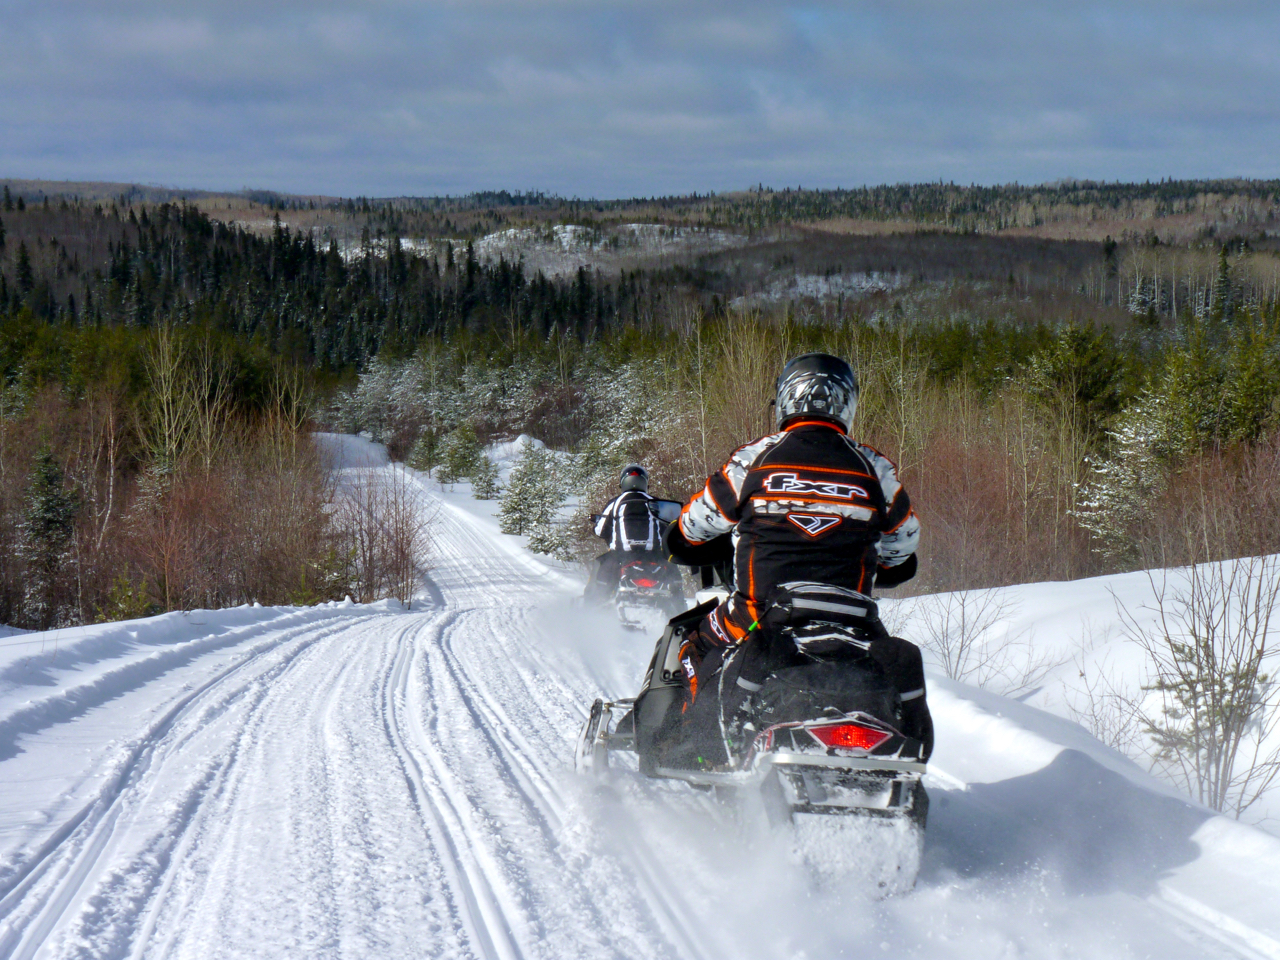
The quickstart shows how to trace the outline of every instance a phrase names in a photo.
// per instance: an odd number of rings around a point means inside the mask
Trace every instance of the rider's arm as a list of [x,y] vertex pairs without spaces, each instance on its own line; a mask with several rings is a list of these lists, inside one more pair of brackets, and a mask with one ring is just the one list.
[[594,527],[594,535],[607,541],[611,539],[614,520],[614,514],[616,510],[617,498],[614,498],[601,512],[597,517]]
[[[690,544],[703,543],[732,530],[739,517],[736,501],[729,498],[723,484],[716,482],[722,478],[722,472],[709,478],[704,489],[684,507],[678,521],[679,531]],[[713,486],[721,488],[719,494],[726,504],[725,508],[719,505]]]
[[885,508],[884,526],[878,546],[879,556],[879,567],[884,570],[900,566],[914,556],[919,542],[920,524],[911,506],[909,497],[896,475],[896,468],[891,460],[870,447],[859,445],[862,451],[875,471],[884,494]]
[[763,453],[778,442],[782,434],[762,438],[736,450],[723,467],[709,478],[703,490],[684,507],[679,519],[680,531],[689,543],[702,543],[731,531],[741,518],[742,491],[751,466]]

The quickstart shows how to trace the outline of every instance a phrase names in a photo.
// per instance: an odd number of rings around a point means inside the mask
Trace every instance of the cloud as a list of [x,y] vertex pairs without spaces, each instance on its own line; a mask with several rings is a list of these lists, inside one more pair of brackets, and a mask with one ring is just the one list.
[[324,2],[209,0],[38,3],[15,0],[6,14],[6,56],[0,63],[0,175],[133,180],[215,188],[254,186],[355,195],[432,194],[496,187],[549,189],[572,195],[608,196],[733,189],[755,184],[851,185],[937,178],[985,182],[1050,180],[1065,175],[1111,179],[1171,176],[1280,175],[1280,8],[1264,3],[1008,3],[886,2],[784,4],[517,0]]

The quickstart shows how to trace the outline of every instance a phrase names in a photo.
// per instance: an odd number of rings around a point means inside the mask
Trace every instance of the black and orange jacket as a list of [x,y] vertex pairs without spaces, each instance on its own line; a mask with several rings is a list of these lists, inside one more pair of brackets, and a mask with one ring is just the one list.
[[738,449],[682,511],[679,530],[690,543],[701,543],[733,530],[736,590],[719,618],[731,635],[722,640],[740,641],[758,619],[774,588],[784,582],[807,581],[836,585],[870,594],[878,569],[902,565],[916,552],[920,527],[892,462],[880,453],[847,437],[837,426],[824,421],[800,421]]

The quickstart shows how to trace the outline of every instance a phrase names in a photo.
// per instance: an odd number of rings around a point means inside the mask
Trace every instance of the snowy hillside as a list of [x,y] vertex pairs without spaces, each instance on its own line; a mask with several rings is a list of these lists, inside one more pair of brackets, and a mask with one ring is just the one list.
[[[679,786],[620,776],[608,786],[582,782],[571,771],[572,741],[593,696],[633,694],[650,652],[650,640],[569,607],[581,584],[497,531],[495,504],[414,479],[423,509],[436,509],[429,585],[408,610],[395,603],[201,611],[57,632],[0,636],[0,957],[192,957],[809,958],[887,956],[954,957],[1280,957],[1280,840],[1186,803],[1062,716],[1066,659],[1020,702],[934,676],[931,698],[940,735],[929,782],[933,800],[924,867],[916,892],[895,902],[867,903],[840,889],[814,890],[759,827],[734,822],[711,798]],[[1024,587],[1017,613],[1050,651],[1075,643],[1084,616],[1106,640],[1086,657],[1120,656],[1107,583]],[[389,470],[377,448],[347,437],[341,449],[352,472]]]
[[[474,242],[474,254],[479,261],[489,263],[504,259],[510,263],[523,262],[529,277],[539,272],[549,277],[569,276],[583,266],[609,271],[641,265],[664,264],[667,260],[744,246],[750,241],[746,235],[720,230],[670,226],[654,223],[624,223],[601,228],[567,224],[551,225],[545,228],[510,228],[483,236]],[[401,248],[416,255],[436,258],[443,262],[451,246],[453,257],[462,258],[467,245],[465,241],[444,239],[400,238]],[[387,240],[373,240],[366,243],[349,238],[339,244],[340,253],[348,263],[364,256],[367,250],[384,257],[388,248]]]

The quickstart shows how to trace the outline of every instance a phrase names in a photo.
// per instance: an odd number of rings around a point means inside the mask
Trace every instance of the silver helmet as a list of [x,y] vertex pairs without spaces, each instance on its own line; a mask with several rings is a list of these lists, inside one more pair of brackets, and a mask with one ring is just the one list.
[[859,394],[857,378],[850,364],[838,357],[819,353],[812,353],[795,357],[785,365],[778,379],[775,410],[778,428],[782,428],[789,422],[803,418],[816,418],[836,423],[847,432],[851,429]]

